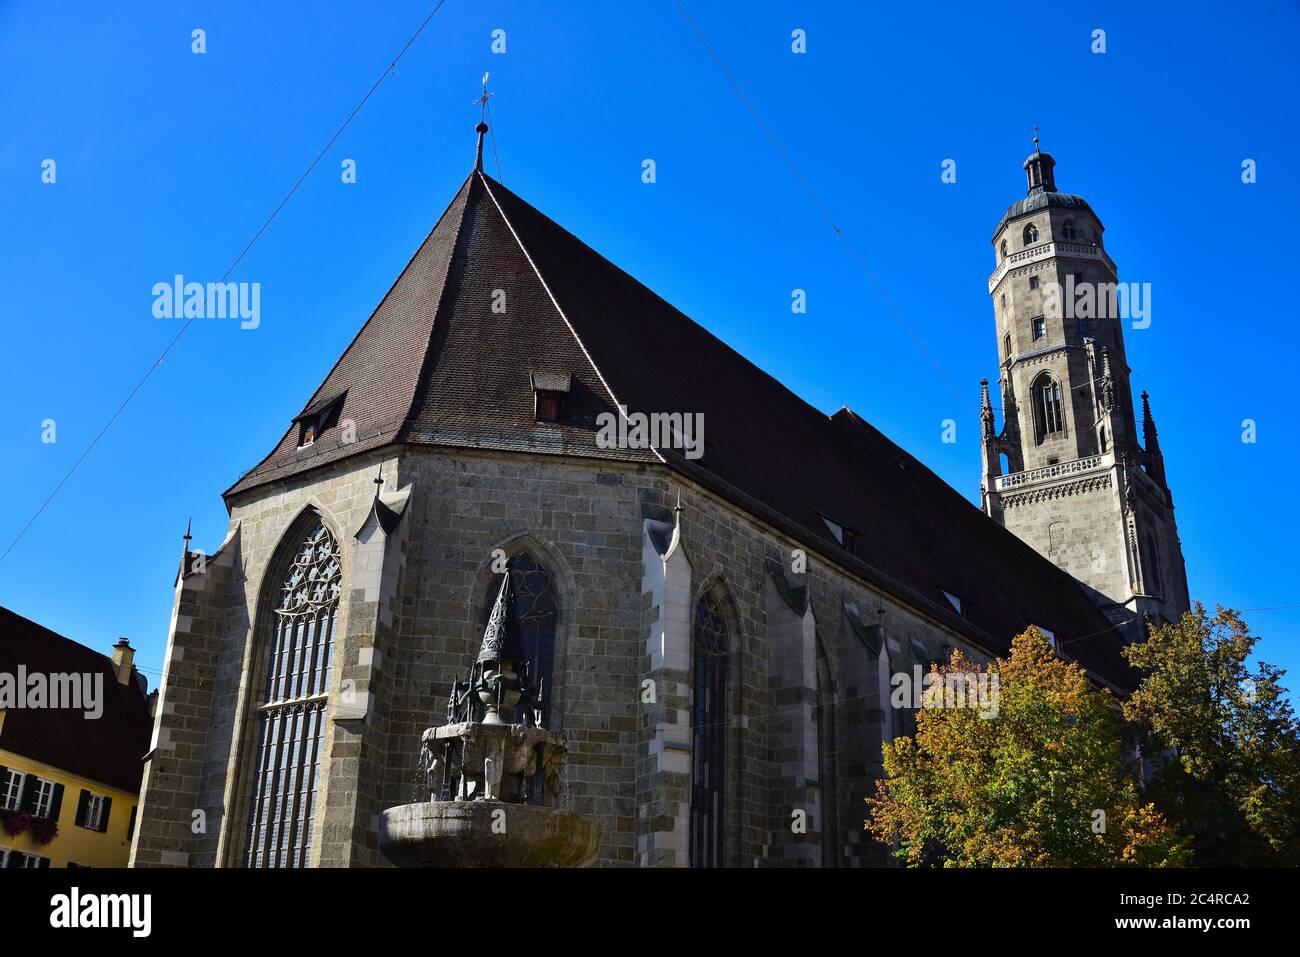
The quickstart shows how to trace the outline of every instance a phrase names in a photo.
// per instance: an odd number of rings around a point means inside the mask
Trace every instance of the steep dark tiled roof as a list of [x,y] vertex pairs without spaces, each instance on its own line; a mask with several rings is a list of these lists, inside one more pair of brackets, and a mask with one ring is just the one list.
[[81,710],[44,708],[37,710],[8,708],[0,733],[0,749],[11,751],[56,767],[131,792],[138,791],[142,776],[142,760],[148,748],[153,728],[146,694],[134,678],[128,686],[119,685],[111,658],[64,637],[6,609],[0,607],[0,672],[17,676],[19,664],[25,666],[26,673],[102,675],[102,715],[89,720]]
[[[1069,655],[1119,687],[1132,683],[1115,632],[1076,582],[973,506],[923,465],[848,409],[827,417],[492,178],[473,172],[406,269],[307,406],[346,391],[340,417],[356,419],[358,443],[339,447],[330,428],[311,450],[296,450],[297,431],[291,428],[270,456],[226,493],[232,497],[264,483],[393,441],[661,461],[805,542],[818,542],[844,566],[939,617],[995,652],[1003,652],[1012,636],[1033,623],[1052,630]],[[705,457],[690,462],[678,454],[599,449],[595,443],[595,416],[619,403],[636,412],[704,413]],[[534,423],[532,380],[532,374],[571,376],[564,427]],[[838,545],[824,518],[858,532],[852,555]],[[960,617],[944,596],[945,590],[963,599]]]

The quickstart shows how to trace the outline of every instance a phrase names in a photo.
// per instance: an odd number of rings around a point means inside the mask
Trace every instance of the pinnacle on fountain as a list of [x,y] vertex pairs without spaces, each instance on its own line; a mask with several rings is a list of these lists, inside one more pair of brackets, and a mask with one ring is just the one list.
[[524,662],[526,656],[515,610],[516,598],[511,567],[508,561],[500,590],[493,605],[477,660],[478,664],[494,661]]

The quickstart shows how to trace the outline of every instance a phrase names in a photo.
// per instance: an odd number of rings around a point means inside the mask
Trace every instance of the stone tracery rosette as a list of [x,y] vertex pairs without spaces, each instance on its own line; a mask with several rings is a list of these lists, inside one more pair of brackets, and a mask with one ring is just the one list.
[[318,522],[295,557],[287,576],[277,614],[284,615],[309,615],[338,599],[341,587],[341,559],[339,545],[326,527]]

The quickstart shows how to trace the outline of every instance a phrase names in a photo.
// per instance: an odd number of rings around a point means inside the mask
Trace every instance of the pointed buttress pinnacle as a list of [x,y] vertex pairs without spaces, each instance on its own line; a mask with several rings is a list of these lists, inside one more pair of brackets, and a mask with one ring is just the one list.
[[192,516],[187,521],[187,528],[183,538],[183,548],[182,559],[180,567],[180,578],[182,579],[189,574],[191,562],[191,556],[190,543],[192,539]]
[[980,412],[983,434],[985,438],[992,438],[994,434],[994,416],[989,393],[987,378],[982,378],[980,382],[981,388],[981,405]]
[[1148,393],[1144,390],[1141,394],[1143,413],[1143,432],[1144,444],[1149,452],[1158,448],[1158,439],[1156,427],[1150,406]]

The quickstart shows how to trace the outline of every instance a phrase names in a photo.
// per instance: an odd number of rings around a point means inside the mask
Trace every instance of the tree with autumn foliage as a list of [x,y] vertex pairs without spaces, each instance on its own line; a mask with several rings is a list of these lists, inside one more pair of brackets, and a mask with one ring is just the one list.
[[1219,607],[1212,617],[1199,602],[1177,622],[1151,630],[1148,640],[1125,648],[1127,661],[1145,675],[1139,688],[1124,705],[1124,715],[1140,728],[1151,777],[1147,790],[1161,810],[1191,838],[1195,864],[1202,866],[1300,866],[1300,729],[1281,682],[1283,670],[1263,662],[1249,666],[1257,639],[1236,612]]
[[[1186,842],[1155,807],[1141,798],[1135,767],[1127,759],[1117,702],[1109,693],[1094,689],[1081,668],[1058,657],[1040,631],[1032,628],[1014,639],[1009,659],[998,659],[985,671],[956,651],[947,665],[932,665],[927,705],[917,712],[915,737],[900,737],[882,747],[886,778],[876,782],[876,793],[868,799],[867,829],[908,865],[964,867],[1181,866],[1188,858]],[[996,707],[954,706],[943,698],[943,688],[969,681],[971,675],[985,675]]]

